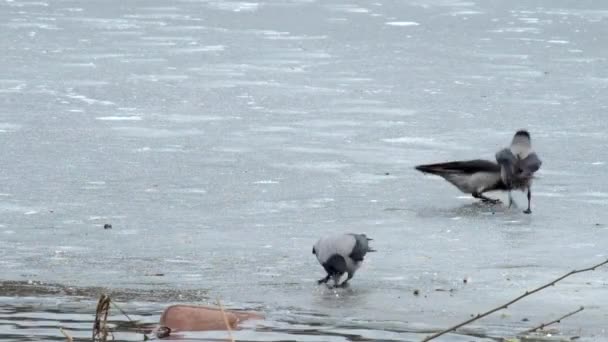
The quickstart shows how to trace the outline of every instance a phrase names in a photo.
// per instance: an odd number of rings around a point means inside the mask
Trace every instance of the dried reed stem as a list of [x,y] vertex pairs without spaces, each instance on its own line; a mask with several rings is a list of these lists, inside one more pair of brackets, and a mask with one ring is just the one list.
[[73,340],[72,336],[71,336],[64,330],[62,329],[64,328],[59,328],[60,332],[64,335],[67,341],[68,342],[73,342]]
[[223,319],[227,329],[228,330],[229,338],[231,342],[235,342],[234,338],[232,334],[232,330],[229,323],[227,316],[225,312],[222,304],[219,298],[218,297],[217,302],[219,307],[222,314]]
[[111,303],[110,297],[104,294],[102,294],[99,299],[96,310],[96,315],[94,323],[93,330],[92,341],[97,342],[106,342],[108,337],[107,318],[109,311],[110,301]]
[[526,292],[518,297],[506,303],[488,311],[477,315],[470,319],[434,334],[426,337],[420,342],[424,342],[432,340],[447,333],[451,332],[466,325],[478,320],[491,314],[497,311],[508,308],[508,306],[526,297],[544,289],[548,287],[553,286],[558,282],[566,278],[578,273],[586,272],[595,270],[597,268],[608,264],[608,259],[591,267],[578,270],[574,270],[546,284]]

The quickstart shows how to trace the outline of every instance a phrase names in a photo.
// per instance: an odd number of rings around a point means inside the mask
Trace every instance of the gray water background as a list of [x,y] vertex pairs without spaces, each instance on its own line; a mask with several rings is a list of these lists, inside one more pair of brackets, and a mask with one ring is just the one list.
[[[88,337],[97,295],[109,290],[140,323],[155,323],[162,308],[176,302],[211,304],[219,297],[230,308],[261,310],[268,318],[237,333],[239,339],[269,341],[419,340],[422,336],[490,308],[577,267],[589,266],[605,259],[608,242],[607,121],[606,117],[608,4],[600,1],[451,1],[268,1],[252,2],[175,0],[37,1],[3,0],[0,4],[0,272],[0,339],[7,341],[62,339],[57,327],[72,329],[76,337]],[[491,159],[519,127],[531,130],[534,145],[544,163],[534,186],[533,215],[524,215],[525,196],[516,193],[519,208],[481,206],[439,178],[425,176],[412,169],[415,164],[482,157]],[[558,325],[561,334],[591,341],[606,340],[608,284],[606,268],[567,280],[473,326],[462,333],[483,336],[509,336],[584,305],[586,310]],[[370,255],[347,291],[332,291],[314,284],[323,274],[310,249],[319,236],[336,232],[363,232],[373,237],[377,253]],[[120,340],[141,340],[141,336],[126,330],[115,335]],[[225,338],[225,332],[196,335],[202,339]],[[469,341],[474,337],[452,334],[445,341]],[[115,312],[118,331],[127,319]]]

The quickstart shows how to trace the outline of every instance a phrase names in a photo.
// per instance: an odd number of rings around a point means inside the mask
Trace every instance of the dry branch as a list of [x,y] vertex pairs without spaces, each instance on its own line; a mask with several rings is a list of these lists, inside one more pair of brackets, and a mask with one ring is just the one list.
[[537,331],[543,329],[548,326],[556,323],[560,323],[561,321],[562,320],[575,314],[584,310],[584,309],[583,305],[580,308],[576,310],[564,315],[559,318],[549,322],[545,323],[543,323],[535,327],[525,331],[521,334],[525,334]]
[[524,298],[535,293],[540,291],[548,287],[553,286],[558,282],[566,278],[579,273],[591,271],[595,270],[597,268],[608,264],[608,259],[591,267],[578,270],[574,270],[548,283],[534,289],[526,292],[518,297],[504,304],[483,313],[477,315],[470,319],[434,334],[426,337],[420,342],[424,342],[432,340],[447,333],[451,332],[466,325],[478,320],[491,314],[497,311],[508,308],[512,304],[519,301]]

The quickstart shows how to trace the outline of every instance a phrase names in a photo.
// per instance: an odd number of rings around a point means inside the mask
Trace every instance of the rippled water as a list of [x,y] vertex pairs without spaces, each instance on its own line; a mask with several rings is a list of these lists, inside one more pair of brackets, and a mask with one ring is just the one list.
[[[605,118],[608,72],[604,39],[608,30],[608,6],[600,2],[553,0],[483,2],[446,0],[353,2],[304,0],[251,2],[190,0],[102,1],[5,1],[0,2],[0,132],[0,299],[0,340],[61,340],[60,325],[82,338],[89,336],[97,296],[103,290],[115,295],[137,323],[113,314],[117,340],[142,340],[132,329],[157,322],[161,309],[174,302],[209,303],[220,297],[231,308],[261,310],[268,317],[237,332],[238,339],[266,341],[415,340],[499,304],[572,269],[602,261],[608,241],[607,122]],[[443,181],[414,172],[414,164],[477,157],[490,158],[519,128],[528,127],[544,164],[534,188],[532,216],[515,209],[480,206]],[[448,341],[467,341],[512,335],[584,305],[587,309],[557,326],[557,334],[593,341],[606,339],[606,268],[574,277],[444,339]],[[338,231],[366,232],[379,252],[370,256],[348,290],[335,292],[313,283],[324,274],[309,250],[319,236]],[[225,339],[225,332],[212,332],[192,339]],[[516,199],[522,207],[526,199],[518,193]]]

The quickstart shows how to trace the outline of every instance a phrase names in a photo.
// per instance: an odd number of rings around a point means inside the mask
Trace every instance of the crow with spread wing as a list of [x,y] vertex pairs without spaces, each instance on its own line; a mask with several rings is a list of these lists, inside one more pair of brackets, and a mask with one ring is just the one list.
[[504,184],[509,190],[509,207],[513,202],[510,190],[516,190],[527,191],[528,206],[524,213],[531,214],[531,190],[532,180],[534,177],[534,173],[540,169],[542,163],[537,154],[532,150],[530,134],[525,130],[521,130],[516,132],[512,140],[510,147],[500,150],[496,155],[496,160],[501,168],[501,179]]

